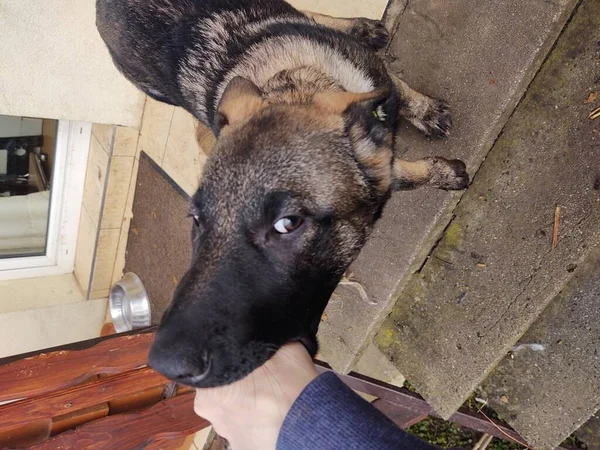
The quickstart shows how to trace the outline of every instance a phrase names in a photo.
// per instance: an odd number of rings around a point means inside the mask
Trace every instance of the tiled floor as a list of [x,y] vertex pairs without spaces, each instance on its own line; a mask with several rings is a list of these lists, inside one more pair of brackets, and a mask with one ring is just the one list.
[[[106,298],[115,277],[120,278],[121,273],[114,274],[115,262],[123,259],[124,248],[123,238],[128,234],[134,190],[131,189],[134,176],[137,172],[137,162],[136,155],[138,140],[138,131],[134,129],[103,125],[94,125],[87,170],[75,266],[75,275],[80,285],[90,299]],[[118,249],[122,250],[118,258]]]

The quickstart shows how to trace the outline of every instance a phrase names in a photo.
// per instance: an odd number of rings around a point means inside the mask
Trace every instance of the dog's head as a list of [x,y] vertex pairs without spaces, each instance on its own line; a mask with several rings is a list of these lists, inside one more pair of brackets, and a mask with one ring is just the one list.
[[217,130],[219,138],[206,165],[200,186],[191,203],[193,260],[190,269],[180,282],[170,306],[164,315],[150,354],[150,365],[175,381],[197,387],[220,386],[240,379],[264,363],[279,347],[292,340],[300,340],[313,355],[317,352],[316,332],[326,303],[346,269],[358,254],[389,196],[392,182],[392,154],[396,99],[392,88],[364,94],[329,92],[317,94],[309,105],[269,105],[263,98],[258,88],[248,81],[237,78],[230,83],[219,105]]

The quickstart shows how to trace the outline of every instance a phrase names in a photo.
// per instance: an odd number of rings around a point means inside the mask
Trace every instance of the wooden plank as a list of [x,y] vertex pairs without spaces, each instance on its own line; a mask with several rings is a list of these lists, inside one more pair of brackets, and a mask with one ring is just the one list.
[[99,419],[108,416],[109,412],[109,407],[107,403],[103,403],[98,405],[73,412],[59,417],[55,417],[52,421],[51,435],[56,435],[91,421]]
[[49,419],[72,412],[88,408],[123,397],[128,396],[140,391],[167,384],[167,380],[156,372],[149,368],[144,368],[111,377],[100,379],[91,383],[48,394],[43,396],[23,400],[0,407],[0,434],[24,426],[33,421]]
[[403,429],[406,429],[415,424],[428,417],[428,415],[387,401],[381,399],[377,399],[371,404],[384,414],[398,426]]
[[21,448],[41,442],[49,438],[51,434],[52,423],[50,419],[44,419],[46,420],[32,421],[23,427],[5,432],[0,432],[0,449],[13,448]]
[[153,388],[141,391],[126,397],[122,397],[109,402],[110,414],[115,414],[128,413],[157,403],[162,400],[162,396],[164,388],[165,387],[161,385]]
[[146,328],[120,333],[116,335],[101,336],[96,338],[86,340],[62,345],[41,350],[37,350],[17,355],[13,355],[1,358],[0,359],[0,366],[3,366],[13,362],[36,356],[37,356],[41,353],[51,353],[61,351],[79,351],[88,349],[102,342],[128,336],[137,335],[156,332],[158,326],[151,326]]
[[115,374],[125,372],[146,364],[148,351],[154,337],[154,333],[144,333],[117,337],[103,341],[87,349],[76,351],[56,351],[48,353],[42,353],[9,363],[0,367],[0,402],[39,395],[77,385],[95,375],[102,374]]
[[164,439],[149,443],[143,447],[143,450],[180,450],[185,443],[186,440],[183,438],[178,438],[176,439]]
[[58,448],[71,449],[102,450],[125,450],[141,448],[148,450],[169,449],[179,447],[171,447],[170,440],[181,447],[181,442],[188,436],[209,426],[209,422],[197,416],[193,411],[194,393],[188,393],[180,396],[165,400],[154,406],[138,413],[115,415],[86,424],[75,430],[60,434],[40,444],[30,447],[33,450],[54,450]]

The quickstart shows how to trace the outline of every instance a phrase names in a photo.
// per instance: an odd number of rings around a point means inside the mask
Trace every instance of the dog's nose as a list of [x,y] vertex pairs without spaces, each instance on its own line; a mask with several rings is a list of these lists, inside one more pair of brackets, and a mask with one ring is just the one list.
[[157,337],[150,350],[148,360],[149,365],[154,369],[169,379],[183,384],[194,385],[206,378],[210,371],[210,357],[208,351],[189,350],[176,345],[166,345]]

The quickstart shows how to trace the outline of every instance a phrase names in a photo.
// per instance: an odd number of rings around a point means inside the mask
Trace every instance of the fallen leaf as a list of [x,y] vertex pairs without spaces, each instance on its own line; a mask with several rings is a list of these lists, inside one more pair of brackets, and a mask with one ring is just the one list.
[[485,268],[486,266],[486,264],[482,263],[478,263],[477,266],[479,268]]
[[156,210],[153,210],[151,214],[153,219],[155,220],[157,219],[157,215]]
[[131,229],[132,233],[137,236],[138,234],[139,236],[139,231],[138,229],[134,227],[134,228]]
[[178,279],[177,277],[173,275],[172,280],[173,284],[176,285],[178,284]]
[[328,320],[328,315],[325,313],[324,312],[321,318],[322,321],[325,322]]
[[587,99],[584,103],[585,104],[589,104],[595,102],[598,96],[596,91],[592,92],[591,91]]
[[505,404],[508,404],[509,402],[509,400],[507,396],[504,395],[500,397],[501,402]]
[[491,79],[489,83],[491,84],[489,85],[495,85],[497,81],[497,80],[498,79],[494,78],[492,79]]

